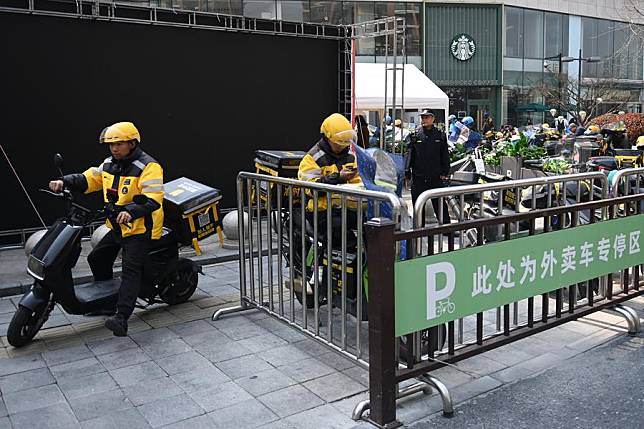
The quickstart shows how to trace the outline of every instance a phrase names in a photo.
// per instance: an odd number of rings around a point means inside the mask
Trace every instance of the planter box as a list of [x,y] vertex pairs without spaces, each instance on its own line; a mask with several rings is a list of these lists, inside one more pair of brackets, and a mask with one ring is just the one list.
[[485,164],[485,170],[488,172],[497,173],[495,174],[500,174],[500,166],[496,165],[493,165]]
[[523,161],[521,157],[515,157],[501,156],[500,174],[509,176],[512,180],[521,179],[522,177],[522,171]]

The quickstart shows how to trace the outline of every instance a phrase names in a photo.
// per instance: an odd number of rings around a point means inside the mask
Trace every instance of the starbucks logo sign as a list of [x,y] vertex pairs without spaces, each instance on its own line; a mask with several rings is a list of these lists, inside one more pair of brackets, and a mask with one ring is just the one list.
[[450,47],[451,52],[454,57],[460,61],[464,61],[468,60],[473,57],[476,51],[476,46],[471,36],[463,33],[455,36],[452,40]]

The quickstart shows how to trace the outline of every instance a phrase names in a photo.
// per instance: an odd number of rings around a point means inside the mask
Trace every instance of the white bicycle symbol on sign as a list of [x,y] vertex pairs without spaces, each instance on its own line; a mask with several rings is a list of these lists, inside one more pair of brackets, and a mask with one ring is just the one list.
[[438,302],[438,306],[436,310],[436,314],[438,318],[439,317],[444,314],[450,314],[454,312],[455,310],[455,304],[449,300],[449,298],[445,299],[445,300]]

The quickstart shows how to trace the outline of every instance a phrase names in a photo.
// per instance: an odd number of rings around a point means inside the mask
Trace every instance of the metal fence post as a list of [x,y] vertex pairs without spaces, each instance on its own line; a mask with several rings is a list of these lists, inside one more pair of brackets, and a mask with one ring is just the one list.
[[381,428],[393,428],[401,425],[396,419],[396,389],[395,336],[394,325],[395,321],[394,290],[394,270],[395,252],[394,239],[395,223],[388,219],[380,218],[374,218],[367,222],[365,231],[366,237],[367,257],[370,283],[368,292],[369,296],[368,306],[369,324],[369,361],[370,421]]

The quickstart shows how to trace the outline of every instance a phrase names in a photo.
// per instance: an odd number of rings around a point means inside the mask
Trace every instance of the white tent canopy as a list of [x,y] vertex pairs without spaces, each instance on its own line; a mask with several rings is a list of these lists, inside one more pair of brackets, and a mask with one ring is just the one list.
[[[396,87],[396,99],[398,106],[402,101],[405,109],[422,109],[426,108],[446,111],[444,119],[448,117],[449,97],[421,71],[414,64],[405,64],[404,69],[404,100],[401,93],[402,86],[402,70],[396,70],[396,79],[398,83]],[[385,75],[386,65],[382,63],[355,63],[355,88],[356,106],[358,111],[382,111],[385,106]],[[393,94],[393,70],[388,70],[387,75],[387,92],[388,106],[392,106]]]

